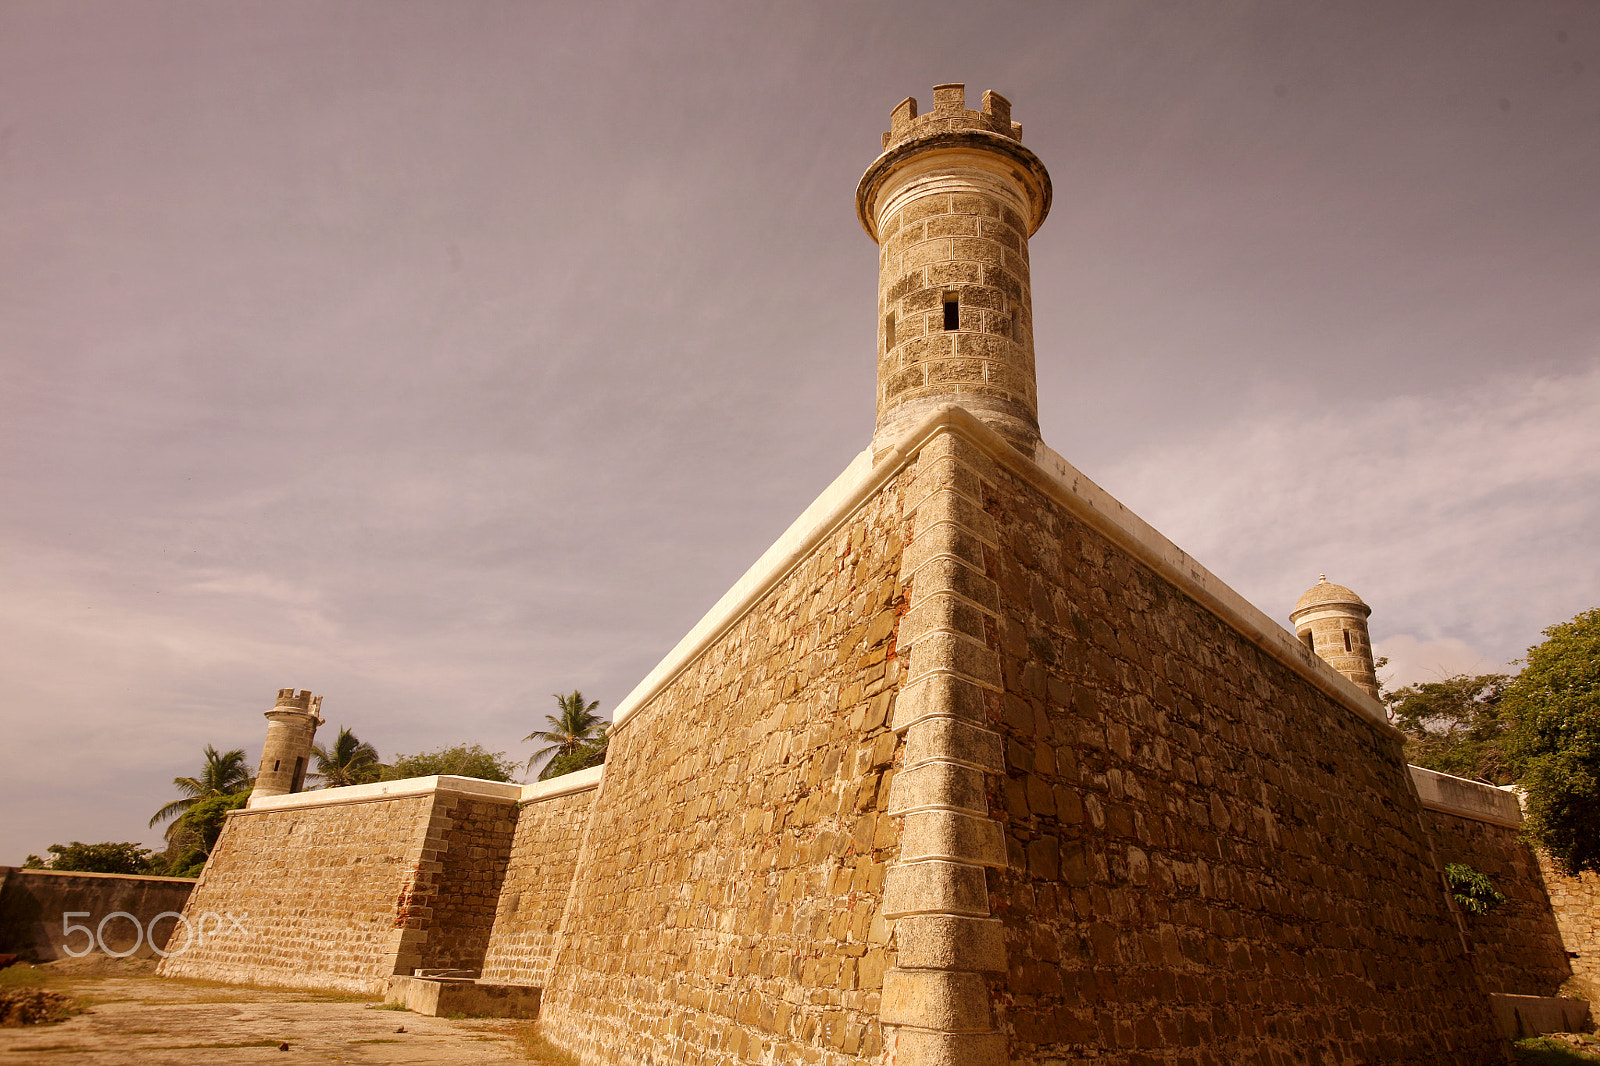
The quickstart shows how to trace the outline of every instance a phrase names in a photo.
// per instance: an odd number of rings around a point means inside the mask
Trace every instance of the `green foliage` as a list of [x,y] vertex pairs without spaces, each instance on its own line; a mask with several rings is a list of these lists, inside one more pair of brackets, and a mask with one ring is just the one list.
[[[523,740],[548,742],[528,759],[527,769],[531,770],[536,761],[549,756],[553,760],[588,749],[605,735],[609,723],[595,712],[599,705],[598,701],[585,702],[582,692],[575,690],[568,695],[552,695],[558,705],[558,715],[546,715],[547,729],[532,732]],[[558,774],[549,774],[547,769],[539,775],[541,780]],[[602,762],[604,749],[602,744],[600,758]],[[580,765],[570,769],[581,769]]]
[[1548,851],[1569,875],[1584,870],[1600,872],[1600,607],[1544,630],[1546,640],[1529,649],[1522,673],[1505,689],[1504,710],[1512,722],[1506,745],[1511,764],[1526,793],[1525,833]]
[[1392,723],[1406,736],[1405,755],[1410,763],[1440,772],[1499,785],[1512,783],[1513,779],[1504,749],[1504,738],[1508,725],[1502,710],[1503,694],[1509,679],[1501,674],[1459,675],[1432,682],[1410,685],[1383,695]]
[[46,972],[31,964],[23,962],[0,969],[0,989],[11,988],[32,988],[43,987],[47,982]]
[[546,780],[591,767],[603,764],[606,757],[610,734],[607,733],[592,741],[567,753],[558,755],[548,762],[538,776],[538,780]]
[[1506,901],[1506,897],[1500,893],[1489,878],[1472,867],[1457,862],[1445,865],[1445,875],[1456,903],[1469,914],[1486,915]]
[[24,864],[25,868],[65,871],[123,874],[140,874],[152,872],[151,850],[130,842],[110,842],[87,844],[75,841],[67,845],[53,844],[46,849],[53,857],[47,861],[36,855],[29,855]]
[[510,782],[516,769],[515,763],[505,758],[505,752],[488,752],[479,745],[460,745],[431,752],[397,756],[395,762],[382,770],[382,780],[397,780],[421,776],[450,775],[495,781]]
[[169,848],[162,858],[162,868],[157,872],[176,877],[199,877],[225,825],[228,812],[243,808],[249,799],[248,791],[230,795],[209,797],[197,801],[175,823],[169,836]]
[[1514,1061],[1519,1066],[1592,1066],[1600,1061],[1600,1057],[1591,1052],[1554,1038],[1541,1036],[1516,1041],[1513,1046]]
[[[173,784],[182,797],[162,807],[149,821],[150,826],[183,813],[201,799],[250,791],[253,784],[243,749],[234,749],[221,754],[209,744],[204,748],[205,761],[198,776],[174,778]],[[177,822],[166,831],[170,841]]]
[[379,780],[383,770],[377,751],[372,744],[362,741],[347,727],[341,727],[333,746],[328,749],[313,745],[315,772],[309,776],[321,780],[323,787],[330,788],[369,783]]

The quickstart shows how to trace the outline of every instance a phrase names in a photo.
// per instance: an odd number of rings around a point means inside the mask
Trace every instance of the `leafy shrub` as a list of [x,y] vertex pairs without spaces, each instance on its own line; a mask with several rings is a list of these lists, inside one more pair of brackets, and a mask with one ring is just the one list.
[[1485,915],[1507,901],[1506,897],[1498,891],[1490,879],[1472,867],[1458,863],[1450,863],[1445,866],[1445,874],[1455,901],[1465,912],[1475,915]]
[[132,842],[108,842],[89,844],[74,841],[68,845],[52,844],[47,849],[53,858],[46,860],[36,855],[27,856],[24,868],[65,871],[123,874],[141,874],[150,872],[153,868],[152,851]]
[[413,755],[400,755],[384,770],[383,780],[394,780],[437,775],[452,775],[494,781],[509,782],[517,768],[515,763],[505,758],[505,752],[488,752],[480,745],[461,745]]

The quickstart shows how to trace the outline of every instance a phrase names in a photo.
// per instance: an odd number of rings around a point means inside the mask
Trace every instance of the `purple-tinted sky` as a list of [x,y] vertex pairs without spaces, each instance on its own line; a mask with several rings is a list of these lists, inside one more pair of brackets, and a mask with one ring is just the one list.
[[1506,664],[1551,625],[1600,602],[1600,4],[1581,2],[811,3],[76,3],[0,1],[0,660],[0,863],[70,840],[159,840],[144,824],[209,743],[257,755],[274,691],[291,684],[325,694],[324,713],[393,755],[469,740],[523,759],[555,692],[580,688],[608,711],[871,437],[876,251],[855,222],[852,194],[897,101],[953,79],[1004,93],[1055,181],[1054,213],[1032,241],[1041,410],[1045,440],[1279,620],[1320,571],[1364,594],[1398,681]]

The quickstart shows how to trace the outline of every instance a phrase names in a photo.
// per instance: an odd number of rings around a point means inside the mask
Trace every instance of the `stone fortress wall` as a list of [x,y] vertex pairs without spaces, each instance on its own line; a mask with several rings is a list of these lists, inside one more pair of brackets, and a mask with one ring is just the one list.
[[883,1050],[878,1014],[883,973],[892,960],[879,910],[885,875],[899,844],[898,825],[886,812],[898,743],[887,719],[903,674],[893,635],[905,602],[900,550],[906,536],[906,475],[891,478],[835,525],[791,531],[796,543],[779,553],[777,580],[755,579],[751,602],[735,604],[688,654],[673,657],[637,701],[619,710],[600,792],[593,806],[541,1011],[541,1030],[586,1062],[809,1062],[837,1066],[872,1059]]
[[383,993],[390,977],[424,967],[478,969],[486,951],[512,838],[520,786],[451,777],[431,777],[274,796],[231,813],[211,858],[187,902],[185,914],[228,913],[238,918],[206,931],[180,952],[175,941],[158,969],[163,975],[370,993]]
[[[1102,1061],[1275,1061],[1304,1055],[1360,1063],[1499,1062],[1504,1053],[1475,982],[1427,845],[1397,736],[1373,701],[1256,612],[1204,599],[1226,589],[1147,527],[1114,521],[1116,504],[1045,448],[1033,463],[957,409],[944,448],[966,506],[961,553],[970,570],[984,574],[963,624],[989,651],[970,684],[986,725],[1004,739],[1004,775],[985,774],[990,816],[1005,827],[1005,865],[988,873],[986,904],[1004,929],[1005,967],[988,979],[990,1019],[951,981],[948,1011],[969,1035],[967,1061],[1051,1062],[1093,1055]],[[979,1061],[986,1022],[1004,1035],[1004,1046]]]
[[481,973],[485,981],[544,986],[589,814],[604,767],[595,767],[524,787],[503,884]]
[[1464,915],[1465,930],[1488,992],[1520,995],[1573,996],[1591,1001],[1600,998],[1600,876],[1588,871],[1573,877],[1558,869],[1548,854],[1530,847],[1521,837],[1522,812],[1514,790],[1461,779],[1414,766],[1410,769],[1425,811],[1425,822],[1441,864],[1460,862],[1486,874],[1508,901],[1485,916]]
[[1486,993],[1553,997],[1563,991],[1574,974],[1536,853],[1519,836],[1522,812],[1514,792],[1413,766],[1409,767],[1423,810],[1423,822],[1441,868],[1450,863],[1464,864],[1488,876],[1507,901],[1486,915],[1461,914],[1462,927]]

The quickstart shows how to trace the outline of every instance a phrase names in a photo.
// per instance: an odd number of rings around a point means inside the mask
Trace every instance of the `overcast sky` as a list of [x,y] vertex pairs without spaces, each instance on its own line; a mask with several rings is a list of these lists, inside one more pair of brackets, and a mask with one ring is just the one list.
[[871,437],[877,252],[854,218],[853,193],[897,101],[954,80],[1005,94],[1056,185],[1053,212],[1032,242],[1041,417],[1045,441],[1280,622],[1320,571],[1363,594],[1397,683],[1468,669],[1504,669],[1550,626],[1600,601],[1600,4],[1581,2],[1166,2],[902,3],[42,2],[0,2],[0,864],[69,840],[160,840],[145,824],[210,745],[245,748],[253,768],[277,688],[321,692],[329,731],[348,724],[387,756],[472,741],[524,760],[556,693],[578,688],[609,711]]

